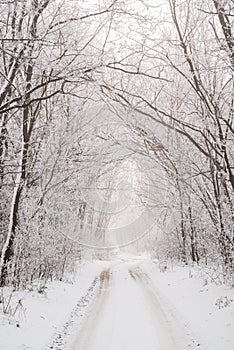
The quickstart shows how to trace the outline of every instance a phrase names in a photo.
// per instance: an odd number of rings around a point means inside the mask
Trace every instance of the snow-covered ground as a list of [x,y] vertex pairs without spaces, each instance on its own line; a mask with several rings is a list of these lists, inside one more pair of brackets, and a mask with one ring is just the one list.
[[153,287],[159,299],[161,305],[165,308],[181,322],[185,327],[192,340],[192,344],[195,344],[199,349],[210,350],[234,350],[234,289],[224,285],[217,285],[211,282],[209,274],[206,274],[196,267],[170,267],[164,272],[160,272],[158,265],[147,262],[143,262],[140,267],[149,277],[153,283]]
[[90,315],[83,324],[83,329],[78,334],[72,350],[158,350],[183,350],[187,349],[216,350],[233,350],[234,346],[234,299],[234,290],[226,286],[218,286],[210,282],[208,277],[197,268],[187,267],[172,267],[165,269],[157,264],[145,260],[123,258],[121,262],[116,262],[109,271],[109,278],[91,310]]
[[24,294],[23,305],[25,312],[18,313],[9,321],[6,316],[0,315],[0,349],[13,350],[21,349],[36,350],[42,349],[75,350],[182,350],[190,349],[213,350],[234,350],[234,290],[226,286],[218,286],[212,283],[197,268],[173,266],[165,270],[157,264],[145,259],[123,257],[111,262],[95,262],[82,265],[78,272],[76,282],[72,284],[63,282],[51,283],[43,296],[34,292],[18,293],[18,297]]
[[[18,308],[14,316],[4,315],[0,312],[0,349],[12,350],[21,349],[31,349],[35,350],[50,349],[65,349],[69,343],[70,339],[77,330],[85,314],[85,310],[99,289],[99,281],[98,277],[103,268],[103,263],[99,262],[84,264],[79,267],[75,280],[72,276],[69,282],[54,282],[48,283],[45,293],[41,294],[27,291],[14,293],[13,297],[10,303],[11,307],[10,313],[14,313],[14,308],[20,298],[22,301],[22,306]],[[4,296],[7,300],[9,295],[11,294],[10,290],[4,290]],[[4,306],[1,303],[0,310]],[[74,324],[76,328],[74,331]]]
[[167,316],[162,310],[156,299],[149,290],[147,285],[142,281],[140,274],[137,270],[137,264],[125,262],[115,264],[110,270],[105,271],[108,277],[94,307],[92,312],[83,325],[82,331],[78,336],[73,348],[75,350],[141,350],[154,350],[158,349],[173,350],[178,349],[185,350],[185,338],[180,337],[180,331],[172,323],[168,324]]

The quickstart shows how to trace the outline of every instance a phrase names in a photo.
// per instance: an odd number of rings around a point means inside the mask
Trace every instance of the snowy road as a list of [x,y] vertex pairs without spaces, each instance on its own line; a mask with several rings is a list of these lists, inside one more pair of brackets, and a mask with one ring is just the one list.
[[182,350],[186,349],[185,343],[186,338],[178,322],[161,307],[154,289],[148,276],[138,270],[137,265],[124,262],[117,264],[113,267],[102,272],[100,279],[101,280],[99,293],[92,306],[89,315],[84,323],[82,328],[76,339],[73,350],[154,350]]

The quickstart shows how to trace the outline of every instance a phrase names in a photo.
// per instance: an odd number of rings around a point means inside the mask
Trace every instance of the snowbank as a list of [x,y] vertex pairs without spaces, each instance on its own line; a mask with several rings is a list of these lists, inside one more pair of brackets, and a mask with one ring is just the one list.
[[224,285],[217,285],[210,283],[206,275],[196,268],[190,267],[172,267],[162,272],[158,265],[150,262],[145,262],[140,264],[141,269],[149,275],[153,282],[156,293],[160,298],[161,305],[166,307],[177,319],[183,323],[188,332],[191,336],[199,349],[214,350],[234,350],[234,290]]
[[[23,291],[15,292],[11,301],[13,306],[20,298],[23,304],[19,306],[14,316],[10,317],[0,312],[0,350],[30,349],[37,350],[45,348],[55,333],[63,327],[64,323],[68,321],[72,311],[78,302],[86,293],[96,276],[98,276],[103,268],[103,263],[99,262],[82,264],[79,268],[74,282],[53,282],[49,283],[44,294],[39,294],[36,292],[29,292]],[[5,296],[10,293],[10,290],[5,290]],[[98,290],[98,279],[97,284],[95,292]],[[14,312],[14,305],[12,311]]]

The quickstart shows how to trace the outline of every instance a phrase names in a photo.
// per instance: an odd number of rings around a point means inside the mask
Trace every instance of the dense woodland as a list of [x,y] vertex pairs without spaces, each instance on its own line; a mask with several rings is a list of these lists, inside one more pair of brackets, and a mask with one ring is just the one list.
[[[71,270],[87,254],[109,257],[118,246],[133,247],[136,251],[147,249],[153,258],[199,264],[217,271],[220,281],[234,282],[234,74],[234,4],[232,0],[100,0],[94,1],[76,0],[7,0],[0,2],[0,62],[0,239],[1,257],[0,270],[1,286],[10,285],[26,288],[36,280],[63,279],[64,273]],[[115,232],[115,244],[109,242],[110,226],[117,209],[125,212],[129,194],[134,192],[131,201],[139,204],[134,219]]]

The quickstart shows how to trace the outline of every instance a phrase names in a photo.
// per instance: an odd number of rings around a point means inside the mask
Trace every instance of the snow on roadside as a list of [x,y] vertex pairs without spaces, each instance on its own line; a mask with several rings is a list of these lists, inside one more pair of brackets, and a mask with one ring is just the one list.
[[192,267],[175,267],[165,270],[164,272],[160,271],[159,266],[150,262],[143,262],[139,264],[141,269],[148,275],[153,282],[156,293],[159,298],[161,305],[165,305],[168,310],[183,324],[193,338],[196,344],[198,349],[205,350],[218,350],[222,349],[229,350],[234,350],[234,289],[224,285],[218,285],[208,282],[206,276],[201,277],[201,271]]
[[[76,312],[79,306],[83,307],[88,305],[90,300],[87,300],[87,291],[96,277],[100,274],[104,267],[104,263],[96,261],[92,263],[87,263],[80,265],[74,282],[52,282],[48,283],[46,291],[43,295],[36,292],[23,291],[15,292],[12,297],[16,300],[22,299],[22,306],[20,306],[14,316],[11,317],[3,315],[0,304],[0,350],[16,350],[20,349],[29,350],[37,350],[45,348],[51,338],[50,344],[54,343],[52,338],[56,339],[56,335],[61,331],[66,323],[72,322]],[[91,288],[91,298],[98,290],[98,286],[99,280],[96,278],[96,288]],[[57,348],[53,345],[51,345],[53,349]]]

